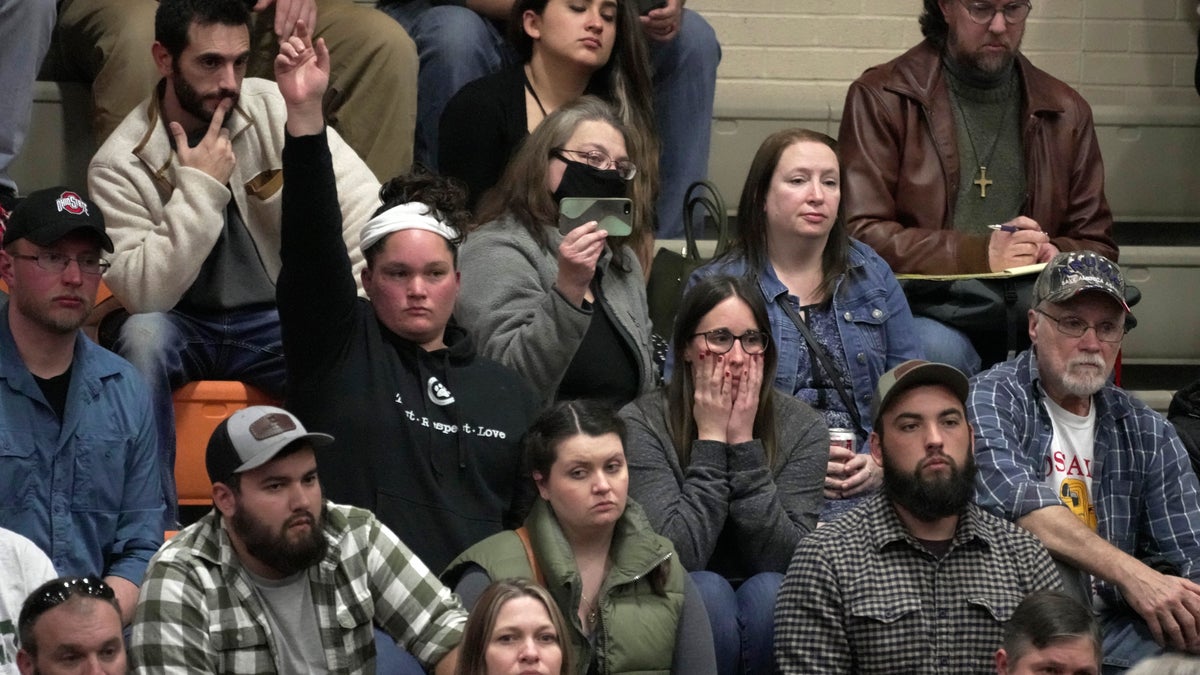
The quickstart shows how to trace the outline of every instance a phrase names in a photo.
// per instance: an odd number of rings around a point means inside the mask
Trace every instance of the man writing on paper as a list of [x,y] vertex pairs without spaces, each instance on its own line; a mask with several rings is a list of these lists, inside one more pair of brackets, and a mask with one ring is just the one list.
[[[1031,64],[1019,50],[1031,4],[1028,0],[925,0],[920,22],[925,40],[896,59],[868,70],[848,89],[839,136],[845,182],[843,205],[849,233],[876,249],[896,273],[939,274],[982,273],[1047,261],[1061,250],[1092,250],[1115,261],[1117,250],[1111,234],[1113,219],[1104,195],[1104,173],[1089,106],[1072,88]],[[927,357],[973,372],[979,369],[978,356],[965,333],[931,319],[916,317]],[[1008,225],[1016,231],[991,230],[989,224]]]

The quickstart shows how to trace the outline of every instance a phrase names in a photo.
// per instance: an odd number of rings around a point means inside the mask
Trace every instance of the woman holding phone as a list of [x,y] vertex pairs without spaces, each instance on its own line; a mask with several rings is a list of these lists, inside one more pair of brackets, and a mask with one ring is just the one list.
[[482,353],[521,372],[546,399],[599,398],[619,407],[657,385],[658,375],[652,362],[649,319],[642,268],[628,241],[637,240],[642,231],[634,199],[634,219],[626,236],[611,235],[591,221],[562,234],[558,229],[560,201],[570,197],[601,198],[625,197],[629,182],[639,172],[641,158],[627,147],[628,132],[609,105],[594,97],[586,96],[551,113],[519,149],[495,190],[489,193],[477,213],[481,224],[468,234],[458,256],[462,282],[454,316],[474,335]]
[[788,129],[774,133],[763,142],[752,161],[739,202],[739,232],[729,251],[693,274],[690,283],[712,275],[746,275],[754,279],[764,299],[779,354],[774,386],[820,411],[829,427],[847,429],[854,437],[853,449],[831,442],[825,482],[826,504],[822,519],[834,517],[877,489],[882,482],[882,472],[870,459],[866,441],[871,428],[870,405],[878,379],[883,373],[909,359],[924,358],[907,301],[887,263],[869,247],[849,238],[840,214],[841,175],[836,141],[824,134],[805,129]]
[[[519,145],[554,111],[588,93],[611,103],[624,125],[633,131],[628,143],[641,159],[638,175],[633,181],[635,195],[656,189],[657,159],[649,52],[639,21],[637,0],[515,0],[508,20],[509,40],[519,54],[521,62],[467,84],[448,103],[440,119],[438,159],[440,173],[464,180],[468,187],[469,206],[475,208],[486,191],[495,185]],[[651,208],[638,215],[643,220],[651,216]],[[654,204],[646,193],[645,204]]]

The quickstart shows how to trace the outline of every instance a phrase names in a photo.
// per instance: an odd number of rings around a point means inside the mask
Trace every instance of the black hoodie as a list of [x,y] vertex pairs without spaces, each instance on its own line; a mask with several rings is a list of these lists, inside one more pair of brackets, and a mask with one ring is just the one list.
[[445,348],[431,352],[393,333],[377,319],[371,303],[359,297],[342,237],[342,225],[326,135],[286,139],[283,156],[282,243],[277,295],[288,378],[287,406],[310,430],[331,433],[337,442],[318,450],[318,465],[325,498],[373,510],[435,573],[474,542],[514,525],[514,503],[524,500],[529,481],[520,479],[521,438],[538,411],[539,397],[515,371],[478,355],[467,333],[452,323],[445,329]]

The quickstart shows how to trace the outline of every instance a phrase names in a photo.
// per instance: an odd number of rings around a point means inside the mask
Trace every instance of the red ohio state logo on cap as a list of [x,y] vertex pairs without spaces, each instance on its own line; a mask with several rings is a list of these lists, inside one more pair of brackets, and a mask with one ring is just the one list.
[[78,215],[89,215],[86,202],[80,196],[73,192],[69,191],[64,191],[56,201],[57,210],[61,212],[65,211],[71,214]]

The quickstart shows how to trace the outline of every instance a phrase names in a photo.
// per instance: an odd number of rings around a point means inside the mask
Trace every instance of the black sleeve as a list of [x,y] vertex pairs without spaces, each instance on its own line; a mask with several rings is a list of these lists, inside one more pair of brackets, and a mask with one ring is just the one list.
[[282,158],[284,180],[281,204],[281,266],[276,293],[286,365],[289,375],[312,371],[338,351],[348,335],[357,296],[357,288],[342,232],[343,224],[327,135],[323,133],[301,137],[286,136]]
[[481,195],[498,182],[515,147],[525,135],[524,93],[522,88],[519,95],[521,110],[516,108],[517,99],[511,90],[516,85],[508,81],[510,73],[498,73],[472,82],[465,86],[449,101],[440,118],[439,130],[438,169],[441,174],[461,180],[468,187],[468,205],[472,210],[477,206]]

